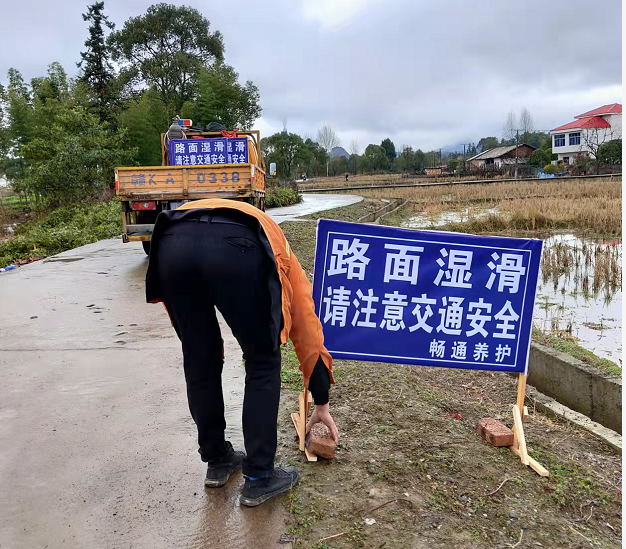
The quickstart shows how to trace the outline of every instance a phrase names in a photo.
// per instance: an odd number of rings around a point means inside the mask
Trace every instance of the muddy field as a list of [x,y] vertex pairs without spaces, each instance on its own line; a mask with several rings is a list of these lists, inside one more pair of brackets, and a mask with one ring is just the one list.
[[344,174],[336,176],[314,178],[310,179],[305,182],[298,182],[299,188],[306,190],[356,186],[377,185],[387,185],[391,186],[399,184],[431,183],[435,182],[452,181],[462,181],[485,179],[503,179],[502,175],[493,177],[469,176],[462,177],[456,176],[430,176],[409,174],[391,173],[381,173],[377,174],[350,174],[347,182]]
[[[534,180],[503,183],[365,190],[358,192],[366,198],[403,198],[408,200],[407,207],[393,217],[385,218],[385,224],[399,226],[413,217],[432,222],[436,226],[446,225],[447,229],[475,234],[502,234],[515,236],[514,232],[525,231],[575,230],[586,236],[594,235],[601,236],[622,235],[622,186],[621,177],[612,179],[587,179],[558,181],[552,180]],[[455,214],[456,219],[444,219],[446,215]]]
[[[284,389],[280,418],[279,459],[298,465],[303,471],[302,482],[287,501],[295,547],[323,549],[374,548],[554,548],[621,547],[621,459],[609,447],[589,433],[566,422],[552,420],[531,408],[526,430],[530,454],[550,470],[550,479],[540,478],[507,449],[499,449],[486,444],[474,431],[478,418],[492,416],[512,425],[511,405],[515,402],[515,379],[505,374],[339,361],[335,363],[336,383],[331,392],[331,410],[341,433],[336,462],[307,463],[297,450],[289,413],[297,409],[297,394],[301,383],[293,350],[285,349],[283,375]],[[283,229],[308,273],[312,272],[315,223],[284,223]],[[328,218],[352,218],[347,210],[326,212]]]

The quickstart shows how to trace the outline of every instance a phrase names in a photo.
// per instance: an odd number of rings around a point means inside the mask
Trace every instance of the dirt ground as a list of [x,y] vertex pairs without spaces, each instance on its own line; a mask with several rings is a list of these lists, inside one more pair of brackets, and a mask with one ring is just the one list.
[[[552,420],[531,408],[525,427],[530,454],[551,471],[549,479],[542,478],[526,467],[509,449],[491,447],[474,432],[479,418],[492,416],[511,426],[516,390],[515,379],[508,374],[385,364],[335,361],[335,385],[331,391],[331,411],[341,433],[336,462],[307,463],[298,451],[289,412],[297,410],[297,393],[302,387],[293,350],[284,349],[283,380],[284,389],[279,420],[279,460],[297,465],[302,471],[302,481],[286,502],[290,515],[290,528],[296,548],[336,549],[359,548],[588,548],[621,548],[621,459],[611,448],[588,432],[567,422]],[[307,272],[312,272],[315,223],[284,223],[283,229]],[[350,208],[326,212],[327,217],[346,219]]]

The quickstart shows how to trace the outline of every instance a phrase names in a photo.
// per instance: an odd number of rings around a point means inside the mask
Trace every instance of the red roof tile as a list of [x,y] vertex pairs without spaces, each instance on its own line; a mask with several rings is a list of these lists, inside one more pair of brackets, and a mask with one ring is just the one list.
[[598,116],[594,116],[594,117],[577,120],[553,129],[552,131],[556,131],[574,129],[604,128],[610,128],[610,124],[605,120]]
[[603,106],[577,116],[575,118],[579,119],[582,118],[598,116],[612,114],[622,114],[622,105],[615,103],[613,104],[605,105]]

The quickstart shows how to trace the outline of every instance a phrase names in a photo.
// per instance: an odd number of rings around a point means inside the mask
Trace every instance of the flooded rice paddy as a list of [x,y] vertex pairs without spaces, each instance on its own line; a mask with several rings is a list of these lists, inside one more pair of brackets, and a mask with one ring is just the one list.
[[[582,237],[572,234],[542,235],[544,244],[534,317],[534,324],[545,333],[572,340],[601,357],[606,358],[621,366],[622,348],[622,239],[606,240]],[[421,229],[442,227],[451,223],[458,223],[491,215],[498,212],[494,207],[490,209],[451,211],[417,215],[401,223],[404,228]]]

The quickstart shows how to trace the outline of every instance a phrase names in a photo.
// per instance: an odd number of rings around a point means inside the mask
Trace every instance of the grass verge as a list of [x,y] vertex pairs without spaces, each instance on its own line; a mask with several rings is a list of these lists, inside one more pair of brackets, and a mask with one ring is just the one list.
[[25,259],[32,256],[44,257],[58,253],[103,239],[116,237],[122,233],[120,202],[115,201],[90,205],[78,205],[60,208],[51,212],[44,217],[23,224],[18,227],[15,237],[0,242],[0,266],[4,266],[20,259]]
[[554,336],[546,334],[537,328],[533,326],[532,337],[532,341],[562,352],[574,357],[588,365],[599,369],[611,375],[622,376],[622,369],[610,360],[599,357],[592,352],[580,346],[573,342]]
[[380,199],[365,199],[352,205],[333,209],[302,216],[302,219],[310,219],[315,220],[324,218],[329,219],[355,222],[360,218],[384,207],[387,203]]

